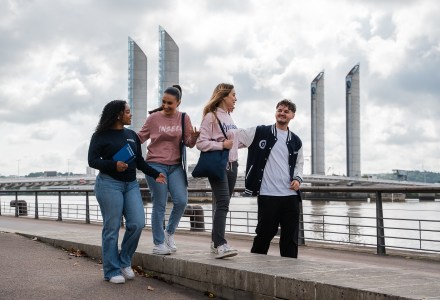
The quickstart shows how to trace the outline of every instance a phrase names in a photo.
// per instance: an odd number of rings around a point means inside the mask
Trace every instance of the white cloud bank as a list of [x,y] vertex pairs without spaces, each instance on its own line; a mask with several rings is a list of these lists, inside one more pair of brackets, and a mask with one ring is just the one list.
[[[163,25],[180,47],[180,82],[184,90],[182,109],[192,117],[193,124],[198,126],[201,120],[201,109],[218,82],[233,82],[236,87],[238,102],[233,117],[239,127],[246,127],[274,122],[274,104],[283,98],[289,98],[298,104],[298,112],[290,127],[302,138],[306,157],[310,155],[310,82],[321,70],[325,69],[326,133],[326,168],[329,173],[345,174],[345,76],[355,63],[360,62],[361,94],[362,173],[387,172],[397,168],[439,171],[440,99],[440,7],[436,1],[307,1],[206,1],[202,0],[168,1],[15,1],[0,2],[0,138],[1,144],[0,175],[23,174],[47,170],[85,172],[88,144],[103,106],[112,99],[127,98],[127,37],[131,36],[141,47],[148,57],[149,108],[157,107],[158,26]],[[240,152],[241,167],[245,165],[246,150]],[[198,156],[197,150],[190,150],[190,162]],[[306,160],[306,171],[310,172],[310,160]]]

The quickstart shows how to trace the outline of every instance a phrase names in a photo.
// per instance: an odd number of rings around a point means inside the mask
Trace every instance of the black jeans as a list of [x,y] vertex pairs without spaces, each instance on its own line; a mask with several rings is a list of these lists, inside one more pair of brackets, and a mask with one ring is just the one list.
[[299,226],[300,204],[300,197],[296,195],[288,196],[264,196],[260,195],[257,200],[258,206],[258,221],[256,229],[256,234],[251,251],[252,253],[267,254],[271,241],[278,231],[278,226],[282,227],[281,228],[279,248],[280,246],[280,256],[287,257],[297,258],[298,254],[298,234]]
[[213,213],[212,236],[212,241],[214,242],[214,246],[217,247],[227,243],[225,236],[226,219],[228,214],[229,208],[230,199],[233,193],[237,177],[238,162],[228,163],[228,168],[225,172],[225,175],[222,180],[216,180],[208,177],[215,199],[213,202]]

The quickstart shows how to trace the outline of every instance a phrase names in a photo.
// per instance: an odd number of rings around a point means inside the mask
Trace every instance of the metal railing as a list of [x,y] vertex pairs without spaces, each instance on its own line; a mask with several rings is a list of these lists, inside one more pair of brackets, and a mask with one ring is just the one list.
[[[440,186],[412,186],[404,187],[400,186],[380,187],[320,187],[304,186],[302,192],[336,193],[354,193],[375,194],[375,217],[359,216],[344,216],[332,214],[314,214],[301,212],[300,221],[299,244],[305,244],[305,240],[312,240],[368,246],[374,246],[378,255],[385,255],[387,247],[391,248],[433,252],[440,252],[440,218],[436,220],[430,220],[399,218],[384,218],[382,193],[440,193]],[[0,214],[12,214],[17,217],[28,215],[28,212],[33,212],[34,219],[39,219],[41,215],[46,218],[55,218],[58,222],[64,219],[83,220],[87,223],[102,221],[98,205],[90,205],[90,196],[94,191],[90,189],[77,189],[73,190],[0,190],[0,195],[14,195],[15,199],[10,202],[11,207],[14,203],[13,211],[5,202],[0,202]],[[257,212],[237,210],[231,209],[228,216],[226,231],[231,232],[250,235],[254,232],[257,221]],[[212,228],[212,212],[208,209],[204,209],[199,205],[194,206],[189,205],[184,215],[190,219],[182,218],[179,227],[194,230],[203,230]],[[62,204],[62,196],[74,194],[85,195],[85,204]],[[21,213],[23,209],[20,205],[19,195],[30,195],[34,194],[34,205],[29,204],[26,208],[26,214]],[[57,204],[38,203],[40,194],[48,194],[57,196]],[[151,211],[146,206],[145,211],[147,225],[151,223]],[[212,190],[206,189],[188,189],[190,193],[210,192]],[[398,227],[391,224],[396,221],[407,224],[413,224]],[[243,192],[244,189],[237,188],[235,192]],[[396,232],[405,233],[405,235],[396,234]],[[392,225],[385,226],[385,222]],[[411,244],[406,245],[402,241]],[[149,189],[140,189],[144,191]]]

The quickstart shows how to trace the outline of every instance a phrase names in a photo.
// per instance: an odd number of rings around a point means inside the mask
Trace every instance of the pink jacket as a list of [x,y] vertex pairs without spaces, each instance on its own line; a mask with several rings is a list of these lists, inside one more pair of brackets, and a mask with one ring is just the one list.
[[[197,140],[196,145],[197,149],[204,152],[208,151],[217,150],[223,150],[223,142],[225,138],[219,126],[218,122],[213,113],[209,113],[204,116],[200,128],[200,134]],[[229,140],[233,140],[233,146],[230,150],[229,155],[229,162],[238,161],[238,146],[239,142],[238,137],[238,128],[234,123],[230,115],[221,108],[217,108],[216,114],[221,123],[226,134]]]

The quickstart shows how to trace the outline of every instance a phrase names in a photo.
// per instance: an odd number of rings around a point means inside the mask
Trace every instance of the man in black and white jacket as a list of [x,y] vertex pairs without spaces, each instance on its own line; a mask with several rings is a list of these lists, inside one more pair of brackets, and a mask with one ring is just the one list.
[[248,147],[248,153],[245,182],[245,194],[252,196],[257,196],[258,210],[258,223],[251,253],[267,254],[271,241],[278,231],[278,226],[281,226],[280,241],[280,256],[297,258],[298,252],[298,238],[300,205],[301,197],[299,188],[302,181],[304,161],[302,143],[299,137],[288,129],[288,124],[295,117],[296,105],[289,100],[284,99],[277,104],[275,113],[276,123],[272,125],[263,125],[247,129],[239,129],[240,147]]

